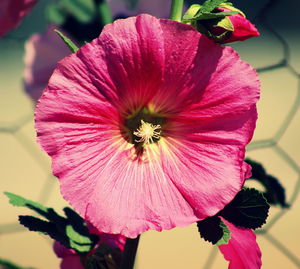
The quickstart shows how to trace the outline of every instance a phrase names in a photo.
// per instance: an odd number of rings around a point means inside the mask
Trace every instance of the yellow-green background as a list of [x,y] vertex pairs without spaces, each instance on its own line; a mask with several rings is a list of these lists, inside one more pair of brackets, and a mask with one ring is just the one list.
[[[242,58],[260,70],[261,90],[261,99],[258,104],[259,118],[253,144],[249,147],[248,156],[264,164],[268,172],[279,178],[286,190],[288,200],[292,199],[294,202],[290,210],[283,211],[279,208],[272,208],[269,220],[282,214],[276,223],[268,230],[267,234],[258,236],[258,241],[263,253],[263,268],[281,268],[290,269],[299,268],[300,253],[299,249],[300,231],[300,201],[298,196],[300,169],[300,113],[299,109],[300,97],[300,45],[299,1],[275,1],[263,14],[261,22],[256,17],[268,1],[235,1],[238,7],[245,6],[251,18],[256,18],[257,26],[261,32],[260,37],[233,45],[238,51]],[[67,203],[61,198],[57,182],[51,175],[49,158],[36,145],[32,119],[33,105],[23,91],[22,82],[24,41],[31,33],[45,29],[42,10],[45,2],[42,1],[24,21],[21,27],[0,40],[0,174],[1,180],[0,191],[9,191],[40,202],[59,210]],[[195,269],[200,268],[227,268],[227,263],[218,252],[211,252],[211,245],[201,240],[194,225],[184,228],[178,228],[160,233],[151,231],[147,232],[142,235],[138,253],[137,269],[168,268],[176,269],[187,268]],[[51,240],[44,236],[24,230],[17,222],[17,215],[29,213],[25,209],[15,208],[8,204],[6,197],[0,193],[0,258],[7,258],[21,265],[44,269],[58,268],[60,262],[53,253]],[[264,70],[269,66],[274,66],[269,70]],[[273,238],[278,242],[274,244]]]

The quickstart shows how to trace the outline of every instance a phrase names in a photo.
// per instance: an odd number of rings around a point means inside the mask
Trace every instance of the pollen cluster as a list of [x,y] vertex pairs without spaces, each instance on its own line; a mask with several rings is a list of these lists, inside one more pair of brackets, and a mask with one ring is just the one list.
[[133,134],[140,138],[134,142],[143,143],[143,146],[154,142],[153,139],[153,138],[158,139],[160,138],[160,132],[161,134],[160,128],[161,130],[161,125],[154,125],[143,120],[141,120],[141,124],[137,131],[133,132]]

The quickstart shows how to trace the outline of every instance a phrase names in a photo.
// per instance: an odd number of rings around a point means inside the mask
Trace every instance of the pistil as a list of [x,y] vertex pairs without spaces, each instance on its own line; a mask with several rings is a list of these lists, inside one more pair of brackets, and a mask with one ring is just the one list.
[[143,146],[154,142],[153,138],[157,139],[156,140],[160,139],[160,135],[161,133],[160,128],[161,130],[161,125],[154,125],[143,120],[141,120],[141,124],[137,131],[133,132],[134,135],[140,138],[134,141],[138,143],[143,143]]

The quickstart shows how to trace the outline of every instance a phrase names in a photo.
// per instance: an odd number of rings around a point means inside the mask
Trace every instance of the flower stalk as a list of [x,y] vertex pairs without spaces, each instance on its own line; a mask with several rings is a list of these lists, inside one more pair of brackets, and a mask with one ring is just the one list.
[[176,21],[181,22],[182,15],[183,3],[185,1],[181,0],[172,0],[172,2],[170,14],[170,19]]
[[135,261],[136,254],[139,242],[140,236],[140,235],[135,238],[136,239],[127,238],[123,254],[123,256],[121,264],[120,269],[133,269],[133,268]]

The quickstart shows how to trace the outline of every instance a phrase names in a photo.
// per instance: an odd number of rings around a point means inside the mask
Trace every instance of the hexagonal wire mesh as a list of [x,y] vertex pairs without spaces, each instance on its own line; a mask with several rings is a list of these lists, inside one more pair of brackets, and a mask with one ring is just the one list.
[[[289,39],[286,39],[274,25],[274,20],[271,20],[272,24],[269,23],[268,15],[276,9],[279,10],[284,6],[283,0],[273,0],[266,3],[257,14],[255,20],[260,26],[260,30],[268,31],[277,44],[276,46],[281,45],[280,52],[274,56],[275,63],[260,65],[257,69],[260,75],[271,73],[277,70],[288,72],[293,79],[297,80],[296,93],[284,119],[275,133],[271,138],[254,140],[247,149],[253,159],[255,159],[255,154],[251,153],[263,149],[272,149],[279,158],[284,162],[296,173],[297,177],[294,186],[291,190],[288,202],[291,206],[291,209],[281,209],[276,211],[268,220],[266,225],[261,229],[256,231],[258,235],[263,237],[276,248],[294,264],[298,268],[300,268],[300,259],[284,244],[281,241],[280,235],[275,237],[270,232],[276,223],[282,219],[286,213],[292,209],[300,191],[300,167],[294,157],[285,150],[284,146],[280,143],[288,128],[292,126],[296,126],[295,118],[299,108],[300,102],[300,74],[292,60]],[[48,160],[41,158],[41,154],[38,148],[31,139],[22,132],[22,128],[28,123],[32,121],[32,112],[27,110],[24,114],[20,115],[16,121],[4,122],[0,123],[0,134],[10,134],[19,143],[19,147],[26,151],[34,160],[41,170],[49,172],[49,167]],[[53,186],[53,176],[49,174],[36,200],[42,203],[47,203],[50,197],[51,189]],[[0,225],[0,234],[14,233],[25,230],[17,223],[5,223]],[[212,268],[217,252],[217,248],[212,248],[211,252],[203,268],[207,269]],[[286,85],[286,91],[290,90],[291,85]],[[9,36],[5,39],[15,39]],[[24,39],[19,40],[21,44]]]

